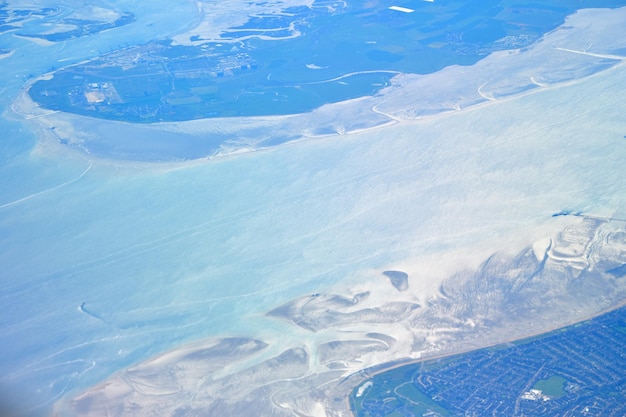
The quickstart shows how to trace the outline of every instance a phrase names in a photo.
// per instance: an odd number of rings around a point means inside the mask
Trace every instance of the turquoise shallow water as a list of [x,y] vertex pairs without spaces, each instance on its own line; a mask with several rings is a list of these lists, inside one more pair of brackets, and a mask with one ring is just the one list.
[[[598,148],[578,139],[569,149],[575,165],[562,161],[562,142],[547,143],[518,133],[510,124],[496,125],[508,112],[463,120],[452,134],[444,121],[434,122],[435,130],[413,126],[359,136],[337,136],[249,154],[187,164],[153,164],[106,160],[106,155],[124,155],[124,129],[114,130],[114,147],[99,153],[57,143],[46,136],[47,128],[14,115],[9,108],[28,81],[52,69],[94,58],[128,44],[144,44],[186,30],[200,18],[192,1],[173,9],[163,2],[128,2],[115,6],[136,16],[135,22],[109,31],[48,45],[14,37],[12,32],[1,34],[4,44],[16,52],[0,61],[3,72],[0,171],[0,295],[4,311],[0,320],[0,384],[6,399],[27,415],[48,415],[56,400],[78,393],[119,370],[185,343],[211,336],[280,334],[286,328],[263,318],[264,312],[301,294],[324,292],[340,282],[361,283],[377,282],[377,274],[399,260],[480,242],[495,229],[503,235],[521,227],[501,212],[514,212],[530,223],[572,204],[610,211],[623,206],[619,190],[623,178],[614,172],[619,152],[606,153],[615,132],[608,131],[597,137]],[[398,64],[401,71],[416,70],[406,43],[402,51],[352,50],[336,69],[309,69],[313,81],[340,74],[358,59],[376,69]],[[525,159],[510,157],[522,152],[548,160],[547,166],[565,174],[562,179],[534,171]],[[325,67],[324,57],[308,62],[304,54],[286,63],[276,62],[278,81],[291,84],[289,66],[297,62]],[[575,106],[577,112],[604,118],[607,127],[620,120],[620,108],[584,111]],[[532,201],[540,182],[550,200],[509,207],[506,203],[523,194],[522,201]],[[97,121],[86,117],[69,139],[94,132]],[[543,112],[537,130],[549,136],[548,126],[559,113]],[[333,100],[373,91],[371,79],[344,95],[337,94]],[[248,127],[243,120],[235,123],[235,133],[222,125],[224,142]],[[557,191],[564,183],[579,194],[563,195]],[[613,97],[603,84],[602,102],[612,103]],[[318,39],[331,46],[335,40],[318,31]],[[385,21],[361,11],[373,25]],[[514,146],[532,139],[534,150]],[[497,222],[483,202],[495,205]],[[471,193],[481,194],[481,204],[472,203]],[[380,3],[381,16],[392,16],[384,4]],[[346,29],[343,42],[357,42]],[[593,129],[576,126],[576,130],[588,134]],[[475,153],[484,146],[496,153]],[[503,145],[499,136],[516,138]],[[596,169],[600,158],[607,173]],[[151,135],[144,132],[143,143],[150,143]],[[134,144],[141,160],[141,143]],[[526,123],[521,113],[515,124]],[[341,19],[357,19],[357,12]],[[459,163],[457,152],[468,158]],[[471,42],[488,42],[484,36]],[[463,137],[470,130],[476,137]],[[336,92],[326,84],[329,95]]]

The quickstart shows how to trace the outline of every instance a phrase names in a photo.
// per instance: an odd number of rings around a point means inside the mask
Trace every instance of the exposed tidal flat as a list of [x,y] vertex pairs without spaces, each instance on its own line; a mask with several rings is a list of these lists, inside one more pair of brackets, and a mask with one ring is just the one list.
[[[183,278],[189,273],[165,267],[179,277],[168,287],[185,299],[190,291],[199,297],[190,304],[153,301],[152,313],[139,311],[109,313],[107,320],[130,334],[149,316],[157,314],[155,326],[176,310],[180,316],[173,321],[201,320],[190,326],[195,336],[204,330],[209,347],[224,343],[218,335],[246,335],[262,348],[203,379],[188,371],[227,359],[213,359],[202,365],[176,359],[177,353],[118,372],[111,380],[57,404],[60,415],[80,415],[88,403],[96,415],[132,409],[138,415],[152,415],[157,409],[191,415],[200,411],[236,416],[254,409],[263,415],[347,415],[349,391],[366,375],[352,373],[388,361],[472,349],[551,329],[592,315],[624,300],[624,279],[613,272],[626,262],[621,163],[623,121],[619,93],[624,75],[621,66],[577,83],[471,111],[442,116],[416,131],[399,125],[387,127],[388,139],[381,142],[375,131],[347,137],[343,141],[314,141],[167,171],[158,176],[168,180],[168,188],[186,184],[194,190],[180,193],[166,218],[191,209],[183,203],[194,193],[194,201],[212,200],[186,219],[193,224],[140,249],[150,254],[164,244],[170,254],[179,241],[182,249],[195,241],[197,255],[211,260],[209,268],[197,272],[196,279]],[[221,199],[213,197],[226,172],[254,172],[255,181],[232,180],[220,188]],[[408,274],[408,289],[400,292],[383,273],[392,270]],[[233,283],[253,286],[247,293],[233,285],[221,308],[215,290]],[[161,374],[168,375],[167,388],[143,388]],[[552,217],[559,207],[589,215]],[[197,315],[195,306],[212,305],[208,316]],[[602,96],[592,107],[581,97]],[[192,264],[203,263],[181,252],[179,256]],[[159,188],[143,183],[144,196]],[[255,276],[258,284],[239,278],[243,276]],[[193,225],[206,215],[208,223]],[[237,222],[237,230],[230,229],[228,222]],[[125,374],[147,375],[141,380]],[[221,284],[207,284],[215,276]],[[233,304],[240,315],[231,316]],[[208,220],[216,215],[221,225]],[[196,402],[188,402],[190,389]],[[99,309],[111,310],[99,301]],[[426,139],[416,144],[415,135]]]
[[[500,408],[518,414],[520,397],[525,412],[592,406],[588,398],[608,399],[598,384],[619,383],[620,371],[609,369],[607,361],[595,356],[598,349],[606,355],[619,355],[621,320],[614,323],[612,336],[603,341],[603,335],[580,329],[552,349],[540,339],[491,351],[466,354],[473,367],[463,366],[464,357],[428,362],[380,374],[369,380],[372,371],[396,366],[399,358],[419,358],[466,350],[534,334],[597,314],[601,308],[622,304],[625,297],[624,276],[610,273],[614,266],[626,264],[626,226],[623,221],[584,219],[555,235],[543,254],[531,246],[512,256],[496,254],[475,269],[463,271],[443,280],[437,293],[424,298],[424,305],[400,306],[387,294],[382,304],[367,303],[369,294],[360,293],[351,298],[330,294],[314,294],[294,300],[268,313],[269,317],[279,317],[316,334],[314,338],[301,335],[297,338],[279,337],[270,344],[254,339],[215,339],[182,348],[117,373],[114,377],[69,401],[58,404],[59,415],[124,415],[132,410],[133,415],[194,415],[199,412],[233,416],[252,412],[269,416],[309,415],[314,416],[349,416],[346,398],[352,389],[351,401],[359,415],[387,415],[399,410],[406,412],[441,412],[445,415],[456,415],[469,408],[483,411]],[[555,397],[562,391],[552,387],[564,374],[569,380],[567,391],[576,404],[539,404],[530,402]],[[571,356],[568,360],[577,366],[562,364],[566,359],[553,352],[556,348],[571,353],[580,343],[590,353]],[[411,373],[426,375],[421,388],[408,389],[405,385],[416,383]],[[454,376],[461,371],[472,377],[459,386]],[[619,402],[605,405],[592,404],[594,410],[619,408]],[[427,376],[439,368],[439,383],[433,384]],[[419,389],[440,393],[432,398],[421,395]],[[491,387],[479,395],[475,391],[476,386]],[[387,391],[395,383],[394,402]],[[490,396],[497,399],[507,398],[506,408],[501,401],[489,401]],[[594,346],[585,345],[586,337],[594,340]],[[484,362],[490,362],[493,366],[483,369]],[[566,310],[573,305],[577,306],[575,312]],[[388,364],[379,364],[386,356]],[[294,342],[304,344],[288,347]],[[451,394],[450,385],[457,387]]]
[[[358,119],[355,105],[370,97],[319,109],[304,125],[298,117],[223,120],[203,128],[204,121],[141,127],[121,124],[42,111],[24,100],[13,109],[31,118],[28,122],[2,121],[12,135],[2,142],[4,157],[0,217],[3,311],[0,336],[3,393],[29,415],[112,415],[196,414],[201,412],[225,415],[348,415],[348,394],[363,376],[357,371],[386,362],[480,347],[577,321],[624,300],[625,207],[623,98],[626,77],[620,51],[622,9],[582,11],[555,33],[569,40],[547,46],[544,56],[532,49],[495,55],[492,60],[537,53],[537,63],[560,56],[550,78],[528,73],[518,79],[535,80],[534,94],[501,95],[498,91],[521,91],[502,81],[497,91],[483,78],[469,88],[469,99],[488,104],[414,121],[418,107],[394,99],[377,108],[376,119],[395,123],[372,131],[369,122]],[[174,164],[138,164],[128,160],[192,159],[216,153],[210,145],[195,153],[192,148],[211,135],[211,129],[223,132],[218,153],[231,157]],[[255,139],[275,140],[292,128],[293,146],[276,146],[257,153],[237,154],[233,151],[262,148]],[[450,69],[426,85],[444,86],[469,80],[468,68]],[[195,136],[183,153],[169,145],[193,126]],[[577,32],[576,18],[580,27],[598,28],[590,22],[599,19],[615,33]],[[14,69],[18,52],[2,62],[17,73],[25,73],[27,65]],[[32,131],[53,139],[28,146]],[[153,149],[145,144],[160,141],[160,129],[173,134]],[[488,62],[491,78],[500,75],[503,67]],[[401,98],[403,81],[413,77],[400,77],[394,91]],[[115,30],[125,30],[146,22],[135,10],[138,22]],[[394,283],[385,271],[407,279]],[[314,142],[300,138],[331,134]],[[68,57],[82,50],[69,44]],[[552,217],[564,211],[578,215]],[[8,89],[17,93],[16,80]]]

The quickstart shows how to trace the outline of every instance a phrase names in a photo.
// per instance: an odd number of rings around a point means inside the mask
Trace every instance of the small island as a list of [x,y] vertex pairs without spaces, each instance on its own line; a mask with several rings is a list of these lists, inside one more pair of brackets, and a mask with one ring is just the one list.
[[[54,71],[53,76],[36,81],[30,88],[30,97],[43,108],[105,119],[138,123],[170,122],[212,118],[287,115],[309,112],[324,105],[374,95],[391,84],[391,79],[398,74],[429,74],[451,65],[471,65],[495,51],[528,46],[547,32],[557,27],[573,9],[558,6],[555,0],[524,7],[496,0],[470,4],[458,3],[444,5],[428,2],[416,4],[412,14],[394,8],[352,4],[336,4],[332,8],[315,1],[311,7],[288,7],[282,14],[251,16],[247,23],[222,31],[218,38],[208,38],[201,30],[188,32],[187,38],[178,37],[125,48],[105,54],[93,60]],[[134,19],[131,14],[121,14],[113,21],[87,21],[70,16],[61,20],[67,30],[50,33],[20,32],[20,36],[58,41],[129,23]],[[536,20],[538,13],[545,19]]]

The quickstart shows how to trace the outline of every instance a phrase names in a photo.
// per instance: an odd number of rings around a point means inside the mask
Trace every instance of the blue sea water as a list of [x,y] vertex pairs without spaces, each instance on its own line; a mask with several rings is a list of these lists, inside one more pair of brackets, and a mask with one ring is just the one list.
[[[49,415],[56,400],[82,391],[119,370],[190,341],[213,336],[263,334],[262,326],[284,328],[263,321],[264,312],[299,295],[322,292],[343,279],[357,280],[355,270],[386,267],[389,262],[412,255],[406,232],[416,229],[415,218],[405,225],[405,217],[434,219],[437,208],[418,206],[421,199],[413,195],[417,184],[427,194],[433,180],[449,193],[462,192],[428,160],[418,156],[439,146],[434,138],[426,138],[419,149],[392,161],[379,160],[378,137],[368,136],[363,145],[354,138],[328,138],[264,151],[184,164],[168,163],[133,162],[105,158],[129,154],[110,147],[99,153],[97,143],[90,149],[62,145],[48,138],[46,128],[14,115],[10,107],[30,80],[54,69],[88,60],[122,47],[140,45],[185,31],[201,20],[194,2],[144,2],[118,1],[114,8],[135,14],[134,23],[88,36],[45,45],[14,36],[12,31],[1,34],[2,46],[15,52],[2,60],[0,139],[0,296],[3,305],[0,320],[0,399],[27,416]],[[409,59],[413,51],[403,50],[399,60],[395,52],[370,51],[368,62],[404,64],[397,71],[410,72],[418,64],[426,72],[456,63],[469,64],[463,54],[452,54],[437,63]],[[559,19],[542,21],[532,39],[557,26],[570,10],[559,10]],[[363,17],[375,24],[391,16],[386,3],[379,3],[380,14]],[[471,241],[476,235],[457,237],[451,229],[448,243],[432,242],[432,247]],[[492,42],[488,27],[469,42]],[[84,136],[95,121],[86,118],[79,133]],[[83,2],[66,2],[68,9],[82,7]],[[352,99],[363,94],[360,88],[347,95]],[[123,149],[124,136],[111,141]],[[427,200],[441,202],[445,191]],[[333,35],[323,35],[323,41],[334,44]],[[320,60],[310,62],[321,67],[330,63]],[[179,161],[194,152],[176,154]],[[594,195],[601,206],[601,188]],[[227,130],[223,137],[238,136]],[[142,155],[139,145],[133,156]],[[354,62],[350,54],[344,64]],[[283,78],[294,74],[285,70]],[[528,210],[527,219],[536,213]]]

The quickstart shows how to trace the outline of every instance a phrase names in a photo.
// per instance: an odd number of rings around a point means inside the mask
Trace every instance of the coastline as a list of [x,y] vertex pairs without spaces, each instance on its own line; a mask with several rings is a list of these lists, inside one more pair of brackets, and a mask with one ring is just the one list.
[[[384,359],[410,353],[416,335],[432,343],[434,356],[454,335],[455,325],[468,332],[474,321],[440,322],[430,332],[403,318],[400,301],[423,305],[439,288],[435,283],[494,254],[487,249],[516,251],[526,238],[579,222],[578,214],[553,218],[552,213],[592,213],[582,218],[603,221],[613,210],[623,220],[624,182],[619,170],[624,128],[621,103],[612,91],[623,92],[624,58],[607,48],[557,44],[553,54],[578,55],[576,65],[601,60],[607,67],[583,77],[551,84],[535,73],[522,75],[531,88],[519,92],[515,83],[485,83],[483,78],[472,78],[468,68],[452,67],[436,77],[398,75],[385,95],[373,95],[321,107],[310,113],[281,116],[202,120],[137,126],[127,122],[112,122],[42,109],[22,94],[2,116],[40,138],[11,161],[16,169],[4,171],[7,185],[19,173],[27,187],[16,186],[3,211],[7,233],[7,275],[25,280],[7,288],[7,310],[19,312],[10,326],[16,337],[4,346],[14,370],[4,379],[14,390],[37,388],[37,402],[44,398],[42,410],[62,395],[67,404],[82,387],[89,391],[109,381],[108,374],[121,375],[195,342],[238,336],[271,344],[261,355],[236,364],[228,363],[214,377],[230,390],[239,382],[232,374],[263,363],[271,365],[287,359],[294,363],[273,386],[327,388],[329,399],[348,389],[350,372],[365,364],[371,372],[393,365]],[[326,309],[340,318],[335,329],[322,322],[315,333],[261,316],[259,304],[280,307],[295,290],[301,298],[319,293],[346,298]],[[379,275],[379,268],[406,271],[411,278],[409,291],[400,293]],[[58,299],[41,302],[27,286],[38,287],[54,272],[55,285],[65,289]],[[237,326],[218,332],[219,300],[227,300]],[[278,408],[296,407],[289,402],[304,392],[295,389],[268,399]],[[470,85],[452,91],[466,102],[442,93],[446,79],[467,81]],[[66,169],[70,160],[80,162],[58,183],[49,180],[59,167]],[[36,328],[44,338],[60,342],[36,346],[27,338]],[[244,280],[274,283],[258,291],[245,287]],[[399,361],[428,361],[426,350],[414,350],[419,359],[407,356]],[[497,76],[501,67],[485,65],[480,76]],[[128,380],[142,389],[159,389],[143,384],[132,371]],[[221,299],[214,293],[241,280],[243,291],[229,287]],[[350,298],[370,290],[369,300],[350,304]],[[203,145],[202,154],[185,154],[185,146]],[[460,346],[476,346],[481,336],[465,338]],[[12,353],[39,349],[33,360]],[[433,95],[414,93],[433,83]],[[509,51],[495,58],[514,58],[522,51]],[[458,253],[474,244],[464,255],[475,255],[470,263]],[[207,375],[196,375],[198,385],[207,382]],[[588,312],[593,304],[581,301],[582,311]],[[585,264],[572,256],[574,270]],[[547,242],[532,255],[540,259]],[[522,324],[511,326],[511,333],[519,334]],[[66,332],[75,324],[85,332]],[[422,100],[432,105],[420,114]],[[312,404],[309,415],[322,415]],[[68,323],[64,330],[48,324]],[[147,155],[145,147],[162,151]],[[303,313],[315,310],[309,302]],[[280,346],[291,348],[284,357]],[[301,367],[305,356],[310,369]],[[57,168],[43,166],[53,160]],[[156,297],[142,300],[141,293]]]
[[523,336],[505,340],[496,343],[474,348],[455,350],[447,352],[440,352],[417,359],[407,358],[403,358],[392,361],[386,366],[383,364],[365,369],[349,376],[345,379],[361,374],[365,374],[359,381],[352,384],[353,388],[350,390],[350,394],[347,398],[347,409],[352,417],[360,417],[355,412],[351,403],[353,393],[361,384],[366,384],[374,378],[387,372],[397,369],[427,362],[460,356],[477,351],[488,349],[495,348],[509,344],[522,344],[533,339],[547,337],[554,333],[595,319],[617,310],[626,308],[626,299],[621,304],[613,306],[578,320],[569,322],[564,325],[533,333]]
[[[306,113],[269,116],[223,117],[143,124],[97,118],[68,113],[47,114],[42,110],[37,115],[47,120],[46,125],[57,125],[59,135],[68,137],[82,131],[89,125],[91,133],[82,139],[84,149],[103,158],[155,162],[160,158],[170,160],[214,159],[248,150],[258,151],[286,144],[329,137],[359,134],[380,129],[395,123],[424,123],[438,117],[479,108],[485,105],[496,104],[550,89],[568,86],[623,65],[626,56],[609,53],[623,45],[623,41],[609,38],[614,24],[619,24],[619,16],[626,18],[626,6],[619,9],[582,9],[577,13],[568,17],[563,25],[567,30],[554,30],[524,50],[495,51],[468,67],[450,66],[436,72],[424,75],[398,74],[391,79],[391,84],[376,94],[324,105]],[[147,134],[157,139],[160,145],[167,144],[168,153],[154,158],[149,147],[143,154],[130,143],[123,145],[107,132],[114,132],[132,138]],[[599,37],[607,41],[585,49],[575,49],[581,39]],[[609,12],[612,16],[606,27],[591,26],[588,22],[601,18]],[[24,88],[22,94],[28,94],[29,86],[41,79],[50,79],[51,73],[30,81]],[[560,74],[553,80],[548,79],[553,72]],[[63,131],[63,126],[73,126],[72,131]],[[115,154],[106,152],[108,148],[117,150]],[[353,74],[344,74],[335,79],[349,77]],[[212,138],[211,144],[204,140],[208,135]]]

